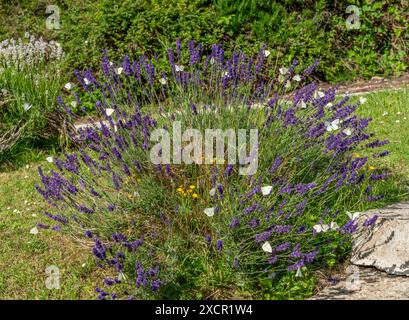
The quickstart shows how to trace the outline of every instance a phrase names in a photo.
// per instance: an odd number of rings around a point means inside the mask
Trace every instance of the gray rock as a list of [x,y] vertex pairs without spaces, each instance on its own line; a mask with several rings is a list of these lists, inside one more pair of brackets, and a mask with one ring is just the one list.
[[311,300],[405,300],[409,299],[409,277],[395,276],[386,274],[386,273],[372,268],[358,267],[355,270],[351,268],[353,272],[345,276],[335,285],[326,287],[315,295]]
[[381,210],[374,210],[368,211],[362,214],[359,219],[359,226],[367,218],[377,213],[379,217],[373,228],[360,227],[354,237],[351,263],[360,266],[370,266],[393,275],[404,275],[409,276],[409,202],[393,205]]

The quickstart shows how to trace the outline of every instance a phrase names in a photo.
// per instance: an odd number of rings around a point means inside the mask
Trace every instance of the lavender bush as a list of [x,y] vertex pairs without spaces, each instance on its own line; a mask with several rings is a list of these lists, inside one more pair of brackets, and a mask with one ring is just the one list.
[[[371,190],[386,177],[379,170],[371,167],[372,158],[388,155],[382,148],[388,141],[378,141],[367,129],[370,119],[361,119],[354,113],[360,104],[351,104],[348,97],[337,98],[335,89],[319,92],[316,84],[307,82],[317,63],[305,70],[298,70],[296,60],[273,80],[265,75],[274,64],[265,45],[256,57],[250,57],[238,50],[227,58],[221,46],[213,45],[207,55],[200,44],[190,41],[185,51],[178,40],[176,50],[168,49],[169,69],[160,71],[156,67],[157,55],[151,59],[145,56],[132,60],[127,56],[119,63],[113,63],[104,55],[102,62],[103,77],[94,76],[90,70],[76,73],[79,85],[96,98],[95,106],[101,120],[71,136],[79,149],[53,159],[54,169],[46,173],[39,167],[41,183],[35,186],[51,207],[45,214],[53,222],[38,226],[68,233],[90,248],[98,266],[104,269],[107,275],[96,287],[98,298],[195,298],[234,297],[248,291],[255,297],[274,297],[277,283],[284,277],[309,278],[316,267],[332,266],[347,253],[350,236],[358,226],[357,215],[345,212],[362,208],[363,201],[375,201],[383,197]],[[238,166],[217,161],[210,165],[154,165],[150,160],[150,134],[154,129],[163,128],[172,131],[172,121],[181,121],[186,128],[195,128],[203,131],[207,128],[251,128],[259,130],[258,154],[258,171],[252,176],[238,175]],[[77,117],[60,97],[58,101],[74,122]],[[376,218],[363,224],[369,228]],[[76,94],[78,105],[82,102]]]

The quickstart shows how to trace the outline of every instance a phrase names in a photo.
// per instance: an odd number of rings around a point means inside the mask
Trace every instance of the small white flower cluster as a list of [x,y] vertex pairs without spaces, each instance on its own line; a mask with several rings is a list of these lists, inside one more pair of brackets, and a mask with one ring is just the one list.
[[25,39],[19,38],[17,40],[13,39],[7,39],[0,42],[0,64],[4,67],[16,67],[21,68],[27,66],[32,66],[62,59],[64,55],[63,49],[59,43],[54,41],[45,41],[42,37],[38,38],[26,32]]

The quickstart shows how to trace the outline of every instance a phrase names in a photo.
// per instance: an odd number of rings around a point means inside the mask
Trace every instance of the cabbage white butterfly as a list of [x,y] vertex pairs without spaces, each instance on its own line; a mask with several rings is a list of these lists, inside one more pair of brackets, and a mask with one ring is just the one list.
[[175,65],[175,70],[176,72],[180,72],[184,71],[184,66],[180,65]]
[[314,225],[313,228],[317,233],[326,232],[330,229],[330,226],[327,224],[316,224],[318,225]]
[[269,242],[267,240],[262,246],[262,250],[265,252],[270,253],[272,253],[272,248]]
[[296,75],[291,79],[298,82],[302,81],[301,80],[301,76],[300,75]]
[[261,191],[264,196],[266,196],[270,194],[272,190],[273,187],[271,186],[263,186],[262,188],[261,186]]
[[302,277],[302,273],[301,268],[298,268],[295,276],[298,277]]
[[24,111],[29,111],[27,110],[31,109],[32,105],[28,104],[29,103],[24,103],[23,107],[24,109]]
[[352,220],[354,220],[359,217],[359,215],[362,213],[358,212],[352,213],[347,211],[346,213],[348,217]]
[[107,108],[105,111],[107,116],[111,116],[114,112],[114,109],[111,108]]
[[353,131],[353,129],[349,128],[347,128],[342,131],[345,135],[350,136],[352,135]]
[[66,83],[64,87],[65,89],[70,90],[74,87],[74,84],[69,82],[70,83]]
[[215,212],[215,208],[211,207],[213,208],[208,208],[204,209],[204,213],[209,217],[212,217],[213,216]]
[[289,71],[289,69],[284,67],[280,68],[279,69],[280,74],[284,75],[288,73]]
[[331,122],[325,122],[326,129],[328,132],[335,131],[339,129],[339,124],[342,122],[338,119],[336,119]]
[[317,91],[314,93],[314,97],[315,99],[324,97],[325,94],[321,91]]

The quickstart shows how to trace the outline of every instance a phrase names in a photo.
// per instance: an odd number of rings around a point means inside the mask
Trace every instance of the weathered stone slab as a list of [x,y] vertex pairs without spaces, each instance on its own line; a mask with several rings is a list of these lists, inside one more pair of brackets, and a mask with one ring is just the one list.
[[334,285],[326,287],[312,298],[314,300],[405,300],[409,299],[409,277],[389,275],[386,273],[372,268],[360,267],[356,267],[357,270],[353,270],[354,272],[344,277],[341,281]]
[[404,275],[409,276],[409,202],[394,205],[384,208],[386,209],[368,211],[362,214],[359,220],[361,225],[364,220],[378,213],[379,217],[373,228],[369,228],[361,227],[354,236],[353,249],[351,260],[352,264],[360,266],[370,266],[393,275]]

